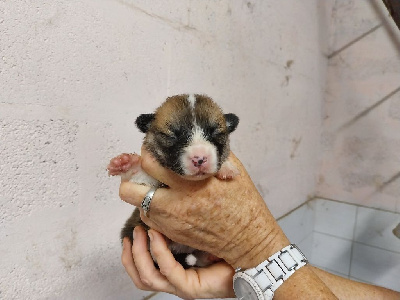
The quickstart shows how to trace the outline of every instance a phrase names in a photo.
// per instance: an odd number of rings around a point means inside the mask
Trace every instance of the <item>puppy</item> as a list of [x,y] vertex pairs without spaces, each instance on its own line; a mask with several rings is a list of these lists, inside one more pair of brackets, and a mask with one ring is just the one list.
[[[145,132],[144,146],[162,166],[171,170],[188,180],[202,180],[214,175],[223,180],[228,180],[239,174],[238,168],[227,158],[230,152],[229,141],[229,134],[235,130],[239,122],[238,116],[231,114],[224,114],[219,106],[209,96],[194,94],[183,94],[169,97],[153,114],[141,114],[136,120],[136,124],[140,131]],[[123,181],[129,181],[150,186],[162,187],[164,185],[147,174],[140,168],[140,159],[138,155],[124,153],[112,159],[108,167],[109,175],[120,175]],[[185,268],[192,267],[203,267],[211,264],[219,259],[208,253],[183,245],[174,242],[167,239],[168,246],[175,257]],[[146,230],[150,229],[141,221],[139,209],[135,209],[132,215],[126,222],[121,232],[121,239],[128,237],[133,240],[132,233],[135,226],[142,225]]]

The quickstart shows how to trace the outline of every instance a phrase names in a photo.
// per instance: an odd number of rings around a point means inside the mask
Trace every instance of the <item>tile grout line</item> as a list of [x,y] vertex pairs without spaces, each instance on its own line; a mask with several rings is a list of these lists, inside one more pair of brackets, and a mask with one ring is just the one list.
[[356,230],[358,219],[359,208],[357,205],[356,209],[356,213],[354,225],[353,229],[352,238],[350,254],[350,260],[349,271],[348,276],[350,277],[352,269],[353,263],[353,258],[354,248],[355,240]]
[[279,220],[283,219],[300,208],[305,205],[307,205],[314,200],[318,199],[317,197],[313,197],[313,198],[307,200],[301,204],[292,209],[288,212],[281,216],[277,218],[276,217],[276,221],[281,221]]
[[355,276],[349,276],[349,279],[355,280],[360,282],[363,283],[369,284],[372,285],[376,285],[375,283],[368,281],[364,279],[359,278]]
[[400,251],[395,251],[390,249],[384,248],[358,241],[349,239],[347,238],[337,236],[332,234],[314,230],[313,233],[313,234],[315,233],[319,234],[332,238],[334,238],[349,242],[353,242],[352,243],[361,245],[384,251],[386,251],[395,254],[400,254]]
[[313,234],[314,233],[312,229],[311,232],[308,233],[303,239],[296,243],[297,244],[295,245],[300,244],[306,240],[308,238],[313,235]]
[[[330,201],[347,205],[349,205],[363,208],[376,210],[378,211],[387,212],[400,215],[400,212],[394,211],[389,209],[385,209],[381,208],[373,207],[361,204],[352,203],[340,200],[338,200],[322,196],[317,196],[311,200],[320,199]],[[400,90],[400,87],[399,88]]]
[[[312,229],[312,239],[311,252],[311,258],[309,259],[313,259],[314,255],[315,246],[314,248],[315,235],[316,231],[315,232],[316,222],[316,201],[318,201],[318,198],[314,197],[314,198],[310,200],[311,207],[312,211],[313,224]],[[311,202],[312,200],[312,204]]]
[[326,235],[326,236],[335,238],[350,242],[353,240],[347,238],[338,236],[333,234],[320,231],[316,230],[314,230],[314,232],[319,234]]
[[400,255],[400,252],[384,248],[383,248],[376,246],[370,245],[362,242],[356,241],[354,241],[354,244],[358,244],[364,246],[365,246],[379,250],[384,251],[385,251],[389,252],[393,254]]

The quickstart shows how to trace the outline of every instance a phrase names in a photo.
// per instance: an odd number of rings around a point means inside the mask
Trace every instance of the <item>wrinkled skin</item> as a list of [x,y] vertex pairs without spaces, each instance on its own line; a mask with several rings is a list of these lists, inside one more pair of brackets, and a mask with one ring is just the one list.
[[[212,177],[202,181],[185,181],[178,175],[160,166],[149,153],[142,149],[142,167],[149,175],[166,184],[170,187],[156,190],[147,218],[141,210],[141,219],[154,230],[149,231],[151,250],[159,265],[159,270],[154,267],[150,253],[147,249],[146,233],[142,227],[135,228],[133,246],[126,237],[123,242],[124,247],[122,257],[123,265],[137,287],[143,290],[169,292],[184,299],[233,297],[232,278],[236,267],[248,268],[253,267],[265,260],[266,255],[272,254],[289,243],[269,211],[242,164],[231,153],[230,157],[241,173],[228,181]],[[195,268],[186,270],[176,261],[167,247],[162,234],[177,242],[211,253],[226,260],[204,268]],[[141,202],[148,190],[147,187],[124,181],[120,187],[120,197],[125,201],[139,207]]]
[[147,235],[143,228],[137,226],[134,232],[135,238],[132,246],[128,237],[124,239],[123,244],[122,263],[136,287],[142,290],[153,291],[159,291],[174,294],[184,299],[209,298],[217,298],[234,297],[232,282],[232,278],[234,274],[234,269],[225,262],[220,262],[204,268],[200,268],[184,269],[175,259],[173,255],[168,248],[162,234],[154,230],[149,231],[152,240],[150,244],[153,255],[158,261],[159,269],[154,268],[153,259],[147,247]]
[[[232,266],[246,268],[255,267],[265,256],[265,247],[272,254],[289,243],[282,231],[269,211],[246,171],[238,159],[231,154],[232,161],[239,168],[240,174],[230,181],[221,181],[214,177],[199,182],[185,181],[179,176],[170,171],[159,166],[149,153],[142,149],[142,168],[150,175],[169,186],[169,188],[160,188],[155,192],[147,218],[142,214],[142,220],[150,227],[164,234],[172,240],[213,254],[218,257],[222,258]],[[140,186],[129,182],[120,184],[120,196],[123,200],[139,207],[141,202],[149,187]]]
[[[157,189],[147,218],[142,215],[143,221],[152,228],[149,232],[151,252],[158,262],[160,269],[156,269],[147,246],[146,232],[140,227],[135,227],[133,246],[127,237],[123,242],[122,263],[136,286],[143,290],[168,292],[184,299],[233,297],[232,278],[235,267],[250,268],[257,265],[289,243],[287,239],[269,211],[241,163],[231,153],[231,157],[241,174],[228,182],[212,177],[202,182],[187,182],[174,173],[160,167],[148,153],[142,151],[142,167],[150,175],[169,186],[169,189]],[[297,271],[275,291],[274,299],[399,299],[400,293],[383,288],[354,281],[337,276],[311,266],[307,265]],[[176,261],[167,246],[164,237],[159,232],[176,241],[213,254],[226,260],[204,268],[194,268],[186,270]],[[120,185],[120,197],[127,202],[138,206],[149,188],[126,182]]]

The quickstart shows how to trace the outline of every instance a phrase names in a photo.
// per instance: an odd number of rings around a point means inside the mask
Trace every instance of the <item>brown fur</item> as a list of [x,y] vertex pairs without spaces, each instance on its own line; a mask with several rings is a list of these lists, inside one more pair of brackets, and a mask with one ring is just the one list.
[[[180,158],[185,157],[182,153],[188,153],[187,147],[193,142],[192,138],[199,132],[198,127],[202,130],[200,135],[207,145],[215,147],[216,153],[205,157],[212,158],[214,167],[201,178],[214,175],[218,172],[217,176],[222,179],[233,178],[238,170],[228,162],[221,168],[222,164],[227,160],[229,153],[229,134],[236,129],[238,118],[232,114],[223,114],[222,110],[210,97],[203,95],[196,95],[190,96],[185,94],[170,97],[152,114],[146,114],[139,116],[136,122],[139,129],[145,133],[144,146],[157,160],[160,164],[187,178],[191,173],[180,167]],[[209,254],[169,241],[169,246],[175,257],[183,266],[188,267],[185,260],[188,253],[195,253],[198,260],[198,266],[203,266],[213,262],[209,260]],[[132,234],[134,228],[139,225],[147,230],[150,228],[140,220],[140,211],[137,208],[126,222],[121,232],[121,239],[128,237],[132,242],[133,238]],[[134,182],[138,182],[138,178],[132,178]],[[157,181],[153,180],[153,185],[157,185]],[[190,100],[195,98],[195,104]],[[196,142],[200,137],[195,137]],[[129,160],[125,156],[123,160]]]

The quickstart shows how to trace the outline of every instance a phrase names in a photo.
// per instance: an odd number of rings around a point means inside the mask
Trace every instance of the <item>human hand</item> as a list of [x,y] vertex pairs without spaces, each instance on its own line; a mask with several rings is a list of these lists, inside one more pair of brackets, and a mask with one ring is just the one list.
[[[187,181],[171,171],[161,167],[155,159],[146,151],[142,148],[142,167],[149,175],[166,184],[170,188],[159,188],[154,195],[147,217],[141,215],[142,220],[150,227],[162,233],[172,240],[215,255],[223,259],[234,267],[250,268],[255,266],[277,251],[290,243],[287,239],[266,206],[248,174],[238,159],[232,153],[230,159],[238,168],[241,173],[232,180],[224,181],[213,177],[200,181]],[[129,182],[122,182],[120,188],[120,197],[125,201],[139,207],[149,188]]]
[[132,245],[127,237],[123,241],[123,250],[121,260],[127,272],[136,286],[143,290],[165,292],[173,294],[185,299],[204,298],[219,298],[234,297],[232,283],[232,279],[234,272],[233,268],[225,262],[220,262],[205,268],[195,268],[186,270],[174,259],[173,255],[167,246],[163,235],[153,229],[149,231],[151,253],[158,263],[159,269],[155,268],[154,263],[147,246],[147,238],[145,230],[141,227],[136,227],[134,231],[134,240]]

